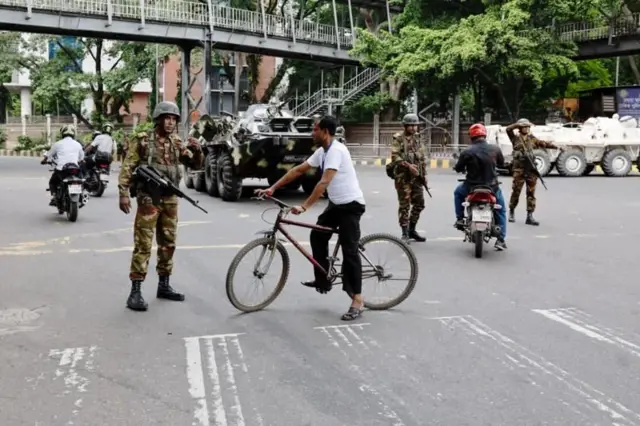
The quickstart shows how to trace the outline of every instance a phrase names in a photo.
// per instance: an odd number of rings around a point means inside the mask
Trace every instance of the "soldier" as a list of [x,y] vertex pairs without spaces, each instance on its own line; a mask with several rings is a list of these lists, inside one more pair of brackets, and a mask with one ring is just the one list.
[[[528,120],[523,118],[512,124],[507,127],[506,131],[513,145],[513,161],[512,165],[513,175],[512,191],[509,208],[509,222],[515,222],[515,217],[514,212],[519,200],[523,185],[526,183],[526,190],[527,212],[526,224],[536,226],[540,224],[533,217],[536,205],[535,190],[538,177],[533,171],[534,164],[527,159],[526,155],[530,154],[533,149],[542,148],[558,149],[557,146],[549,142],[541,141],[529,133],[532,123]],[[516,127],[520,133],[516,136],[513,131]]]
[[418,138],[417,132],[419,121],[417,114],[408,114],[403,117],[404,132],[399,132],[393,135],[391,158],[395,168],[394,175],[395,187],[398,195],[399,209],[398,213],[400,226],[402,230],[402,238],[406,240],[413,239],[419,242],[423,242],[427,239],[416,232],[416,227],[421,212],[425,209],[424,186],[426,179],[426,155],[423,147]]
[[157,297],[174,301],[184,301],[184,295],[176,292],[169,284],[169,278],[172,272],[178,219],[178,201],[175,195],[163,196],[158,200],[153,200],[142,183],[132,181],[132,174],[138,165],[145,163],[153,167],[178,187],[182,176],[181,163],[195,170],[202,168],[203,158],[201,147],[195,139],[189,138],[186,148],[178,135],[174,133],[181,114],[176,104],[168,102],[160,102],[156,106],[152,117],[155,123],[155,129],[148,133],[142,132],[132,136],[128,145],[127,155],[122,164],[119,177],[119,208],[127,215],[131,209],[129,192],[138,199],[134,227],[134,246],[130,268],[131,292],[127,301],[128,308],[138,311],[147,311],[147,304],[141,295],[141,285],[146,276],[151,252],[153,235],[156,230],[157,252],[157,271],[159,278]]

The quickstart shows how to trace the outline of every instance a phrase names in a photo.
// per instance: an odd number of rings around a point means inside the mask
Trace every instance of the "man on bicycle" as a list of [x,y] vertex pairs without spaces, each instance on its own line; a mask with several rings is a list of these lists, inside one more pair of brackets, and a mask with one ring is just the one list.
[[[337,228],[343,255],[342,274],[344,291],[353,295],[351,306],[341,319],[347,321],[354,320],[362,314],[364,303],[361,295],[362,281],[362,266],[358,248],[360,237],[360,220],[365,211],[365,202],[350,154],[345,145],[335,139],[336,130],[338,126],[337,120],[330,116],[325,116],[316,123],[313,132],[314,141],[321,146],[305,162],[292,169],[272,186],[265,190],[255,190],[258,195],[272,195],[276,190],[301,177],[312,168],[320,168],[322,176],[312,193],[302,205],[292,208],[291,213],[298,215],[307,211],[327,191],[330,202],[327,207],[317,220],[317,225],[332,228]],[[329,264],[329,241],[332,234],[311,230],[310,240],[313,257],[327,271]],[[326,294],[332,287],[324,273],[318,269],[314,268],[315,281],[303,282],[303,285],[316,288],[319,293]]]

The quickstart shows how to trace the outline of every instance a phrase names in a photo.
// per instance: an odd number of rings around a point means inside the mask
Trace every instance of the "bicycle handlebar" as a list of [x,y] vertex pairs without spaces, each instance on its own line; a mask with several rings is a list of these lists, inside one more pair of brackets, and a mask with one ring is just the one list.
[[252,197],[252,199],[261,200],[268,199],[272,201],[278,205],[281,209],[291,210],[293,207],[276,198],[268,195],[264,195],[256,197]]

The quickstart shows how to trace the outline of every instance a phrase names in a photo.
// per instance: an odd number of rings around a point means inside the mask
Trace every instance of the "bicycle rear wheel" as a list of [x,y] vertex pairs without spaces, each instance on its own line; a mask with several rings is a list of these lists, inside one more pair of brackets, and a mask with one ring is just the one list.
[[[232,261],[229,268],[226,279],[226,292],[229,300],[234,307],[243,312],[255,312],[263,309],[273,302],[281,292],[287,281],[290,269],[290,259],[287,251],[283,244],[274,238],[265,237],[250,242],[239,251]],[[275,287],[267,297],[261,299],[257,304],[249,304],[239,300],[235,277],[239,269],[240,263],[254,250],[258,257],[251,267],[253,268],[252,273],[253,278],[261,281],[268,274],[272,267],[281,262],[282,269]],[[254,283],[253,290],[257,289],[261,285]],[[279,263],[276,259],[280,259]]]
[[[414,253],[406,243],[399,238],[389,234],[372,234],[362,238],[360,242],[360,254],[362,258],[362,271],[363,287],[362,292],[366,308],[373,310],[384,310],[392,308],[404,301],[411,293],[415,287],[418,276],[418,262]],[[385,245],[394,250],[396,261],[402,264],[405,268],[394,268],[379,260],[375,255],[379,246]],[[400,283],[399,288],[395,296],[388,300],[376,297],[373,293],[385,283]]]

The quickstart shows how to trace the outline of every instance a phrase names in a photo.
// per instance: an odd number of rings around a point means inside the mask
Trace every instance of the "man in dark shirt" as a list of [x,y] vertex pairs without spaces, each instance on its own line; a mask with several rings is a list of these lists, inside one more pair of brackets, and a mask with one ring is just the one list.
[[461,153],[454,168],[457,173],[462,173],[466,171],[466,179],[454,190],[454,197],[456,220],[456,228],[462,229],[464,216],[463,203],[473,187],[478,186],[490,186],[499,204],[502,208],[495,210],[496,221],[501,230],[495,245],[496,250],[506,250],[506,210],[503,195],[498,183],[496,167],[504,167],[504,157],[498,146],[488,144],[486,140],[487,130],[483,124],[475,123],[469,129],[469,135],[471,139],[472,145]]

